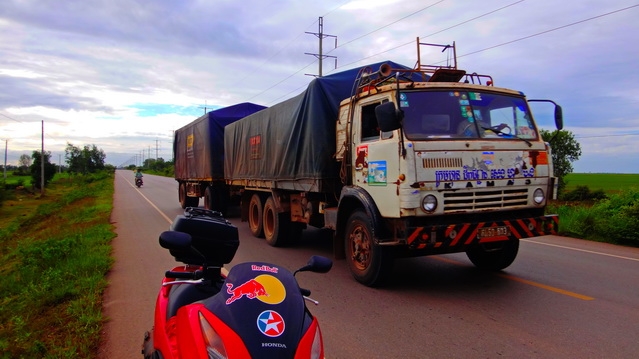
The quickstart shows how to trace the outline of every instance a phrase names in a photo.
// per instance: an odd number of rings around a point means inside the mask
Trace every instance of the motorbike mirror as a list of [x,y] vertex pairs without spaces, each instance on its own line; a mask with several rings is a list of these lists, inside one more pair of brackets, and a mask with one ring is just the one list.
[[298,272],[307,271],[311,271],[317,273],[325,273],[329,271],[332,267],[333,261],[330,259],[322,256],[314,255],[309,260],[307,264],[303,267],[294,272],[295,275]]
[[182,232],[176,231],[165,231],[160,234],[159,241],[160,245],[164,248],[169,249],[190,249],[192,239],[190,234]]

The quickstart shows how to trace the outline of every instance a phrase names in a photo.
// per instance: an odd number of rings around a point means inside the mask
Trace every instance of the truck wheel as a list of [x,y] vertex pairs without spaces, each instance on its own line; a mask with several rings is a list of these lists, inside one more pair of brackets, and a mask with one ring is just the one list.
[[182,209],[185,209],[187,206],[188,208],[186,199],[187,198],[186,193],[186,187],[184,183],[180,183],[178,192],[179,202]]
[[353,276],[358,282],[371,287],[382,285],[389,278],[393,263],[393,257],[388,248],[384,248],[375,243],[373,237],[373,232],[370,218],[362,210],[357,210],[352,214],[348,220],[345,236],[345,249],[346,259],[350,270]]
[[288,239],[289,243],[292,243],[298,240],[301,240],[303,234],[303,230],[307,227],[304,223],[296,222],[290,222],[289,227],[290,225],[288,232]]
[[194,208],[199,206],[199,197],[190,197],[185,195],[186,208],[187,207],[194,207]]
[[499,247],[495,247],[494,244],[481,245],[474,247],[466,252],[469,259],[477,268],[488,270],[497,271],[504,269],[513,263],[518,253],[519,243],[519,239],[513,239],[502,243]]
[[198,207],[199,203],[199,197],[191,197],[187,196],[187,192],[185,183],[181,183],[179,186],[178,197],[179,195],[179,201],[182,209],[184,209],[188,207]]
[[286,217],[286,213],[278,213],[275,206],[275,202],[272,196],[269,196],[265,203],[263,210],[263,226],[264,236],[268,244],[275,247],[281,247],[288,243],[288,231],[290,227],[290,219]]
[[213,205],[213,210],[221,212],[225,217],[227,214],[230,200],[227,188],[223,186],[219,187],[216,187],[214,192],[216,200]]
[[248,218],[249,226],[251,232],[254,236],[259,238],[264,237],[263,224],[262,220],[263,214],[263,207],[262,202],[260,197],[257,193],[252,195],[249,204]]
[[204,208],[208,210],[213,210],[214,205],[213,204],[214,200],[213,191],[212,187],[208,186],[207,186],[205,190],[204,197]]
[[204,205],[206,209],[219,212],[225,215],[228,208],[228,200],[226,196],[225,188],[218,186],[209,186],[205,189],[204,198]]

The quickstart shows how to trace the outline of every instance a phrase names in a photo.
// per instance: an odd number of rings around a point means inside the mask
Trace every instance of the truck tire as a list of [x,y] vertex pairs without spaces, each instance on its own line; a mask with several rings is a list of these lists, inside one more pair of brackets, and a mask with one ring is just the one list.
[[290,227],[288,231],[288,236],[289,236],[288,240],[289,244],[301,239],[302,235],[303,235],[303,231],[306,227],[306,223],[294,222],[290,222]]
[[186,201],[186,207],[193,207],[195,208],[199,206],[199,197],[191,197],[187,196],[185,197]]
[[187,196],[187,192],[185,183],[180,183],[179,187],[179,191],[178,195],[180,204],[182,209],[184,209],[188,207],[198,207],[199,203],[199,197],[191,197]]
[[221,212],[225,216],[228,208],[228,202],[225,195],[224,188],[217,186],[209,186],[205,189],[204,198],[204,205],[205,209]]
[[348,219],[345,236],[345,251],[347,263],[353,277],[362,284],[372,287],[383,285],[387,281],[390,276],[394,259],[389,249],[376,244],[373,237],[373,228],[369,217],[363,210],[356,210]]
[[248,216],[249,227],[251,232],[255,237],[262,238],[264,237],[263,224],[263,206],[261,198],[257,193],[252,195],[249,203]]
[[184,209],[187,207],[187,203],[186,198],[187,198],[186,193],[186,187],[184,183],[180,183],[179,186],[178,192],[179,202],[182,209]]
[[519,243],[519,239],[515,239],[500,243],[502,244],[498,247],[494,247],[497,243],[476,246],[466,252],[467,256],[472,263],[478,268],[486,270],[497,271],[504,269],[513,263],[518,253]]
[[270,246],[279,247],[286,245],[288,242],[289,230],[291,226],[290,218],[284,213],[278,213],[275,206],[275,202],[272,196],[269,196],[264,205],[263,210],[263,230],[266,241]]
[[214,207],[213,202],[215,201],[214,198],[213,194],[214,190],[211,186],[207,186],[205,190],[204,197],[204,208],[208,210],[215,210],[213,209]]

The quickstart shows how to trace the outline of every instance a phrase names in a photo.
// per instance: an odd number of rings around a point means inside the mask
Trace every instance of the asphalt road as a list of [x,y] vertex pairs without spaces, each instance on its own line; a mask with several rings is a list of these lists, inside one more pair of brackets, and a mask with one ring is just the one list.
[[[639,249],[629,248],[554,236],[522,241],[518,257],[512,265],[498,274],[478,271],[463,254],[403,259],[396,262],[393,282],[385,288],[375,289],[362,286],[353,280],[343,260],[336,262],[328,274],[301,273],[297,276],[301,286],[312,290],[312,297],[321,303],[310,308],[320,321],[327,358],[635,358],[639,352]],[[152,327],[155,300],[164,271],[173,267],[177,262],[157,243],[158,235],[168,228],[173,218],[182,212],[177,199],[177,182],[171,178],[144,175],[145,185],[139,189],[133,187],[133,174],[129,171],[117,171],[115,181],[114,210],[112,217],[118,236],[113,241],[115,264],[109,276],[110,285],[104,297],[105,315],[109,317],[102,339],[100,358],[139,358],[144,331]],[[246,224],[231,216],[229,220],[239,228],[241,245],[232,264],[252,260],[271,262],[293,269],[301,267],[313,253],[331,257],[331,244],[325,232],[316,229],[306,230],[299,243],[289,248],[274,248],[251,236]]]

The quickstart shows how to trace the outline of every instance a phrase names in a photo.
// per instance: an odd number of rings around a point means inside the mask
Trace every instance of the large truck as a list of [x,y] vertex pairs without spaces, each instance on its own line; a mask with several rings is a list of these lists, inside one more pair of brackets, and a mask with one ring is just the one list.
[[221,212],[226,212],[226,207],[220,207],[222,204],[227,207],[229,190],[225,184],[224,171],[224,130],[225,126],[267,107],[247,102],[207,112],[202,116],[175,131],[173,144],[174,162],[174,176],[178,184],[178,196],[181,207],[198,207],[200,197],[204,198],[204,207]]
[[[492,77],[458,70],[456,60],[444,66],[422,65],[419,54],[420,46],[441,46],[454,53],[455,47],[420,43],[417,38],[418,59],[414,68],[387,61],[314,79],[302,94],[226,125],[224,132],[224,175],[228,198],[239,198],[242,220],[247,221],[253,236],[265,238],[270,245],[283,246],[301,237],[302,230],[308,226],[331,229],[335,258],[345,258],[353,277],[366,286],[376,286],[387,280],[396,258],[464,252],[476,267],[498,271],[509,266],[517,256],[520,239],[557,233],[558,215],[545,215],[546,203],[557,194],[550,146],[543,141],[529,106],[530,101],[548,101],[555,106],[555,126],[563,128],[562,108],[550,100],[528,100],[522,92],[495,86]],[[225,208],[227,204],[211,204],[211,208]]]

